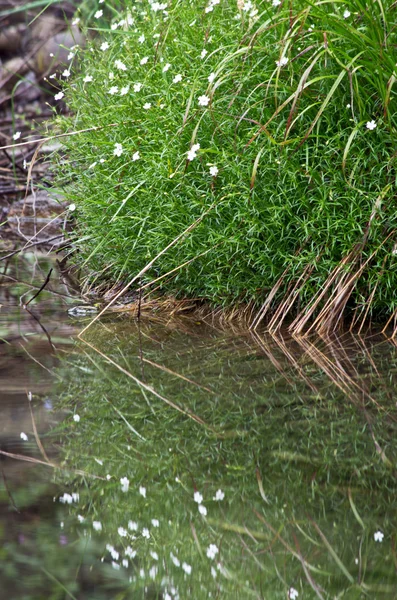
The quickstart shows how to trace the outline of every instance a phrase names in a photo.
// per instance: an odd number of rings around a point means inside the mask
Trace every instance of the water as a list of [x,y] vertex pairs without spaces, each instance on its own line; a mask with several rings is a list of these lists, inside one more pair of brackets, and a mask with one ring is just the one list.
[[[397,357],[395,346],[378,334],[366,339],[348,336],[341,339],[300,341],[223,329],[202,320],[152,314],[138,323],[126,314],[112,314],[93,324],[79,341],[76,334],[92,317],[72,319],[66,312],[71,303],[68,290],[52,280],[54,294],[44,291],[29,307],[41,324],[17,304],[27,285],[2,280],[0,443],[3,454],[0,482],[1,599],[63,599],[218,598],[393,599],[397,597],[396,514],[396,410],[395,388]],[[47,258],[31,258],[12,266],[8,276],[41,285],[50,266]]]

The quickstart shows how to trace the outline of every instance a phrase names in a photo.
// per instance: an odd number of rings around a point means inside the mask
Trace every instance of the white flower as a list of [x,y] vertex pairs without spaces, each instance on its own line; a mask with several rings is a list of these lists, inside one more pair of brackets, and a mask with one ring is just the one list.
[[123,559],[122,562],[123,567],[128,568],[128,566],[129,564],[127,559]]
[[120,95],[122,96],[126,95],[129,91],[130,87],[129,85],[126,86],[121,88],[120,91]]
[[201,106],[207,106],[209,103],[210,102],[210,98],[209,97],[205,95],[201,95],[198,99],[198,104]]
[[175,557],[171,551],[170,556],[172,561],[175,566],[180,567],[180,563],[179,559],[176,556]]
[[213,496],[213,500],[218,501],[222,501],[224,499],[225,495],[225,493],[220,489],[218,489],[214,497]]
[[281,0],[273,0],[272,2],[272,6],[275,7],[279,6],[281,4]]
[[66,78],[70,77],[70,73],[71,74],[69,70],[67,69],[65,69],[62,74],[62,76]]
[[200,55],[200,58],[202,59],[206,58],[205,57],[208,53],[209,52],[205,49],[203,49]]
[[215,558],[219,551],[218,547],[214,544],[209,544],[211,545],[207,548],[207,552],[206,553],[208,558],[213,559]]
[[145,39],[145,37],[143,33],[138,39],[139,44],[140,43],[144,43]]
[[123,151],[122,144],[118,143],[115,143],[115,147],[113,153],[116,156],[120,157],[122,155]]
[[114,74],[113,72],[109,72],[108,77],[110,81],[114,79]]
[[163,72],[167,72],[171,67],[171,64],[170,63],[166,63],[166,65],[164,66],[162,70]]
[[288,62],[288,57],[284,56],[279,59],[281,60],[275,61],[277,66],[280,67],[285,66]]
[[94,15],[95,18],[98,19],[102,16],[103,16],[103,12],[102,10],[98,10]]
[[73,203],[69,205],[68,210],[72,212],[76,209],[76,205]]
[[159,559],[159,558],[158,554],[154,551],[150,551],[150,555],[154,560],[158,561]]
[[182,76],[181,74],[177,74],[173,79],[173,83],[177,83],[182,81]]
[[120,60],[118,59],[116,60],[115,61],[115,67],[120,70],[124,71],[128,70],[127,69],[126,65]]
[[20,438],[25,441],[28,441],[28,436],[23,432],[20,433]]
[[108,91],[108,92],[110,95],[114,95],[118,93],[118,86],[112,86]]
[[378,531],[374,533],[374,540],[378,542],[382,542],[384,537],[384,534],[380,531]]
[[86,75],[83,80],[83,82],[88,83],[88,82],[92,82],[93,81],[93,77],[89,75]]
[[78,502],[79,500],[79,493],[72,493],[72,499],[74,502]]
[[370,130],[374,130],[377,126],[376,122],[373,120],[366,122],[366,128]]
[[81,515],[78,515],[77,518],[79,522],[79,523],[83,523],[85,521],[85,517]]
[[128,478],[126,477],[124,477],[120,479],[121,487],[122,491],[125,493],[128,491],[130,482]]
[[[211,176],[216,177],[219,171],[218,167],[216,166],[211,166],[209,170]],[[218,492],[224,493],[219,490],[218,490],[217,494],[218,494]],[[216,498],[217,497],[213,498],[217,500],[220,498]],[[223,499],[224,495],[223,493],[223,497],[219,499],[222,499]]]
[[252,8],[253,10],[254,6],[251,0],[247,0],[246,3],[244,0],[244,4],[242,8],[244,10],[242,11],[249,12]]
[[110,46],[108,42],[103,42],[100,47],[101,50],[103,51],[107,50]]
[[111,26],[111,30],[113,30],[113,31],[117,29],[118,27],[118,23],[113,23]]
[[112,568],[116,569],[114,570],[118,570],[120,569],[120,565],[117,563],[113,561],[112,562]]
[[60,100],[64,97],[64,93],[62,92],[60,92],[58,93],[54,96],[55,101],[56,100]]
[[147,539],[151,538],[150,537],[150,533],[148,529],[147,528],[143,528],[142,531],[142,536],[146,538]]
[[107,474],[106,477],[106,478],[108,481],[113,477],[109,474]]
[[95,531],[100,531],[102,530],[102,526],[101,522],[97,521],[93,521],[93,527]]
[[[187,153],[187,158],[190,162],[191,161],[197,156],[197,151],[200,147],[200,144],[193,144],[193,145],[189,151]],[[195,493],[195,494],[196,495],[198,492]]]
[[140,494],[145,498],[146,498],[146,488],[142,486],[140,486],[139,491]]
[[73,420],[76,422],[79,422],[80,420],[80,416],[78,414],[74,414],[73,416]]
[[140,159],[140,155],[139,151],[138,151],[133,154],[132,159],[134,161],[136,161]]
[[141,90],[142,86],[142,84],[141,83],[137,83],[133,85],[134,92],[139,92]]
[[345,10],[343,14],[343,16],[345,19],[349,18],[351,14],[349,10]]
[[351,104],[349,102],[346,106],[346,109],[350,109],[351,108]]
[[182,564],[182,569],[189,575],[190,575],[192,571],[192,567],[186,563],[184,561]]
[[127,531],[127,530],[122,527],[119,527],[118,530],[118,534],[122,537],[126,537],[128,532]]
[[159,520],[157,519],[152,519],[151,522],[153,526],[154,527],[158,528],[159,526]]
[[208,5],[205,9],[205,13],[208,13],[213,11],[213,7],[212,5]]
[[148,110],[151,108],[151,103],[148,102],[143,105],[143,109]]
[[198,508],[199,512],[204,516],[208,515],[207,514],[207,509],[204,505],[200,504]]
[[141,59],[140,64],[140,65],[144,65],[147,64],[148,60],[149,60],[148,57],[145,57]]
[[22,132],[18,131],[13,135],[13,139],[16,140],[17,140],[21,137],[21,133]]
[[76,18],[72,21],[72,25],[76,25],[79,24],[80,20],[80,18],[76,17],[78,18]]
[[295,600],[298,596],[299,595],[297,590],[294,588],[292,587],[289,589],[288,596],[290,600]]
[[[194,494],[194,501],[198,503],[199,504],[201,504],[203,500],[203,497],[201,493],[197,491]],[[192,148],[193,150],[193,147]]]
[[215,80],[215,73],[211,73],[208,77],[208,82],[211,83]]

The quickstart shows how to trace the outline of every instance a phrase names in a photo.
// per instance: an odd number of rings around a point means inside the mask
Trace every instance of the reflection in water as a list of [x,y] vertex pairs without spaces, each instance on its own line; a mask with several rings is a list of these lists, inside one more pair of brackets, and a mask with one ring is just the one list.
[[[69,346],[76,321],[67,316],[69,301],[62,288],[49,287],[30,306],[41,325],[20,307],[19,298],[28,288],[3,288],[1,363],[0,424],[0,525],[1,547],[0,576],[2,594],[11,600],[53,598],[83,600],[158,598],[163,600],[191,598],[326,599],[395,598],[397,589],[396,524],[396,404],[394,396],[397,356],[394,346],[376,337],[364,341],[357,337],[329,340],[294,340],[256,334],[226,332],[194,320],[153,318],[138,324],[124,315],[109,316],[90,327],[82,341]],[[50,266],[43,260],[37,267],[39,288]],[[57,349],[56,360],[48,336]]]
[[396,356],[393,347],[374,338],[365,347],[360,339],[308,342],[223,333],[199,323],[150,321],[138,326],[124,317],[92,326],[73,361],[60,371],[64,377],[58,393],[62,408],[79,413],[79,422],[70,421],[61,438],[66,465],[102,477],[86,479],[84,486],[60,472],[59,479],[68,493],[80,489],[79,502],[70,506],[77,536],[88,535],[102,544],[102,560],[128,585],[128,597],[186,598],[232,597],[283,598],[289,597],[328,598],[394,597],[397,581],[394,549],[396,492],[394,435],[397,411],[392,397]]

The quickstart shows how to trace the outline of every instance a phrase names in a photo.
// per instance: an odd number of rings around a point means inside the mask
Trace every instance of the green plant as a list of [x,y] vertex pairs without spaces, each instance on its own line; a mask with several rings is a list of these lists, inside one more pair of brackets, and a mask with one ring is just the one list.
[[292,328],[301,332],[310,318],[321,315],[317,327],[332,330],[348,310],[355,309],[354,319],[366,317],[365,304],[378,315],[391,315],[396,308],[394,251],[396,219],[394,207],[396,122],[395,99],[395,32],[392,2],[275,2],[225,1],[207,4],[179,0],[162,5],[147,1],[129,3],[122,20],[112,17],[110,33],[80,53],[81,67],[64,89],[73,117],[56,119],[62,133],[90,129],[64,139],[67,158],[57,160],[57,183],[77,207],[76,243],[95,280],[127,281],[203,214],[203,219],[153,265],[142,280],[148,282],[162,276],[161,289],[177,295],[208,299],[215,304],[262,303],[271,297],[268,307],[280,306],[276,329],[290,313],[297,315]]

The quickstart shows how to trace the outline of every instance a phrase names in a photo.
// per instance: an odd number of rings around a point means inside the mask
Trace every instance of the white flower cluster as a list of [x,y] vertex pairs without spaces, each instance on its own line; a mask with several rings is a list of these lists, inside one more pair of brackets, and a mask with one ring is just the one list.
[[213,11],[214,7],[215,6],[219,4],[220,4],[220,0],[210,0],[209,3],[205,9],[205,13],[208,13]]
[[69,493],[65,493],[59,498],[59,502],[66,504],[71,504],[74,502],[76,502],[76,504],[79,500],[79,494],[77,493],[67,494]]

